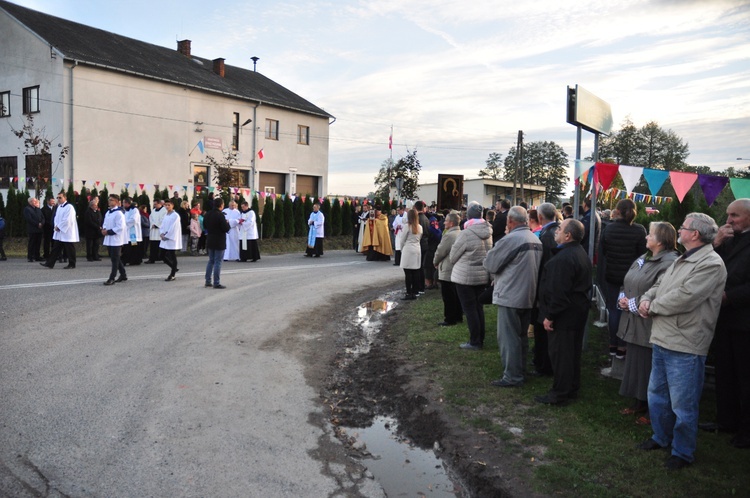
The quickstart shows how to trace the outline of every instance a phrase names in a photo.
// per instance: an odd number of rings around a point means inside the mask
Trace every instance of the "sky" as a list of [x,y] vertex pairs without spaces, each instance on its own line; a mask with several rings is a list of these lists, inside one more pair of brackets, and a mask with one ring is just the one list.
[[[393,127],[393,161],[416,149],[421,163],[420,183],[435,182],[439,173],[461,174],[475,179],[491,152],[505,157],[522,129],[525,141],[553,141],[563,147],[572,161],[575,156],[576,128],[566,122],[566,88],[579,85],[611,105],[615,131],[628,118],[639,128],[652,120],[678,134],[689,146],[688,164],[719,170],[750,166],[750,154],[750,0],[536,0],[532,2],[501,0],[341,0],[213,1],[178,0],[14,0],[18,4],[81,23],[162,46],[176,49],[176,40],[191,39],[193,54],[210,59],[224,57],[228,65],[252,68],[251,56],[259,57],[257,70],[327,111],[337,119],[330,127],[328,195],[361,195],[374,191],[374,176],[389,157],[388,140]],[[584,131],[582,149],[584,158],[593,152],[593,134]]]

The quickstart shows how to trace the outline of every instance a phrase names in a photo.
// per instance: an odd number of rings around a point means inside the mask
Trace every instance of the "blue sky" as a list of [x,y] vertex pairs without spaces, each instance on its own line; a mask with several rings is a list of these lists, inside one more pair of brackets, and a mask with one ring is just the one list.
[[[561,144],[572,159],[575,153],[575,128],[565,122],[565,87],[578,84],[611,104],[616,130],[627,116],[639,127],[652,120],[674,131],[690,145],[689,163],[718,169],[750,165],[750,161],[736,162],[737,157],[750,158],[750,0],[609,0],[537,0],[533,2],[482,0],[276,1],[164,1],[16,0],[20,5],[173,49],[178,39],[192,39],[192,53],[211,59],[223,56],[230,65],[252,68],[251,56],[259,56],[258,70],[337,117],[330,129],[329,193],[361,195],[373,190],[373,179],[389,152],[387,145],[391,124],[394,129],[394,160],[416,147],[422,164],[421,182],[435,181],[439,172],[475,177],[492,151],[505,156],[523,129],[526,141],[551,140]],[[583,156],[593,149],[593,136],[584,132]]]

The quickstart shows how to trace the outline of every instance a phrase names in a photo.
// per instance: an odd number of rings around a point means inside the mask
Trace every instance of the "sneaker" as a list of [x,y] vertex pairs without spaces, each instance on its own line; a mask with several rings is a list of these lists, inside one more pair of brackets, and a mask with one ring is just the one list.
[[468,342],[459,345],[459,348],[467,350],[480,350],[483,349],[479,346],[473,345]]
[[616,349],[615,358],[619,360],[623,360],[625,358],[626,354],[626,350],[618,349]]

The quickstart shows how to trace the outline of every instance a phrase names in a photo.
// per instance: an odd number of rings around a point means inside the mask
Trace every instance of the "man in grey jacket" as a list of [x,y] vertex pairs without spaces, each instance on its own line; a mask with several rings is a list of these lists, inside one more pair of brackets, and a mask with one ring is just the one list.
[[705,362],[720,309],[727,273],[721,257],[714,252],[712,243],[718,231],[715,221],[704,213],[690,213],[678,231],[678,240],[687,250],[663,275],[662,280],[641,296],[638,311],[642,317],[652,317],[651,343],[652,347],[652,368],[648,389],[648,400],[653,436],[639,445],[639,449],[652,450],[671,447],[671,457],[664,462],[667,469],[677,470],[693,463],[697,440],[699,404],[703,387]]
[[536,298],[537,282],[543,249],[541,241],[529,229],[527,212],[523,207],[514,206],[507,212],[507,235],[497,241],[485,258],[484,267],[493,277],[494,284],[493,295],[493,304],[497,305],[497,340],[504,369],[502,377],[491,382],[492,386],[505,387],[521,386],[525,379],[525,366],[528,349],[527,332]]
[[451,280],[451,275],[453,267],[449,257],[450,251],[458,236],[460,231],[460,218],[457,212],[452,212],[447,215],[444,223],[445,229],[434,256],[433,261],[434,266],[438,269],[438,275],[444,308],[444,320],[437,325],[443,326],[451,326],[463,320],[463,314],[461,306],[456,290],[455,286]]

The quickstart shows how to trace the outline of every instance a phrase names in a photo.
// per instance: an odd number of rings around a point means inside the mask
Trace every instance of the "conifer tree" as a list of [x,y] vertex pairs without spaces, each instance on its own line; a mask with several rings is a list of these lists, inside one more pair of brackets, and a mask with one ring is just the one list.
[[295,223],[294,221],[294,235],[298,237],[305,236],[306,224],[306,220],[304,216],[304,204],[301,197],[297,196],[294,201],[293,206]]
[[283,200],[277,197],[276,202],[274,207],[275,223],[275,227],[274,238],[283,238],[285,235],[285,221],[283,204]]
[[255,194],[252,199],[251,206],[252,211],[256,214],[256,219],[259,215],[259,205],[258,198]]
[[88,203],[89,201],[87,189],[83,186],[79,195],[78,200],[75,207],[77,214],[77,218],[79,231],[79,235],[84,233],[84,215],[88,207]]
[[288,193],[283,202],[284,221],[285,229],[284,233],[284,237],[289,238],[294,235],[295,227],[295,223],[293,209],[293,203],[290,195]]
[[23,216],[23,210],[28,204],[28,200],[31,196],[27,187],[22,191],[18,191],[16,200],[17,204],[17,208],[20,215],[19,222],[20,236],[25,237],[28,235],[27,230],[27,225]]
[[331,208],[332,210],[331,204],[328,198],[326,197],[321,205],[320,211],[323,212],[325,219],[325,223],[324,234],[326,237],[330,237],[332,232],[331,233],[332,228],[331,217]]
[[77,201],[77,197],[72,182],[69,182],[68,187],[66,193],[66,199],[67,201],[75,206],[75,205]]
[[273,238],[275,230],[275,216],[273,204],[273,200],[271,199],[270,195],[266,196],[261,224],[262,230],[262,238],[268,239]]
[[349,200],[347,198],[342,206],[341,215],[341,235],[352,235],[352,228],[351,219],[353,211],[352,206]]
[[1,215],[4,219],[5,217],[5,205],[3,196],[1,192],[0,193],[0,217]]
[[311,213],[313,209],[313,196],[308,195],[304,202],[303,209],[304,207],[303,213],[303,217],[305,229],[303,235],[307,235],[307,222]]
[[20,230],[18,226],[20,224],[22,216],[18,206],[17,193],[16,189],[14,187],[13,182],[11,182],[8,191],[8,195],[6,207],[6,236],[10,237],[14,236],[18,236]]
[[331,236],[337,236],[341,235],[342,229],[342,218],[341,205],[339,199],[335,199],[332,201],[331,212]]

